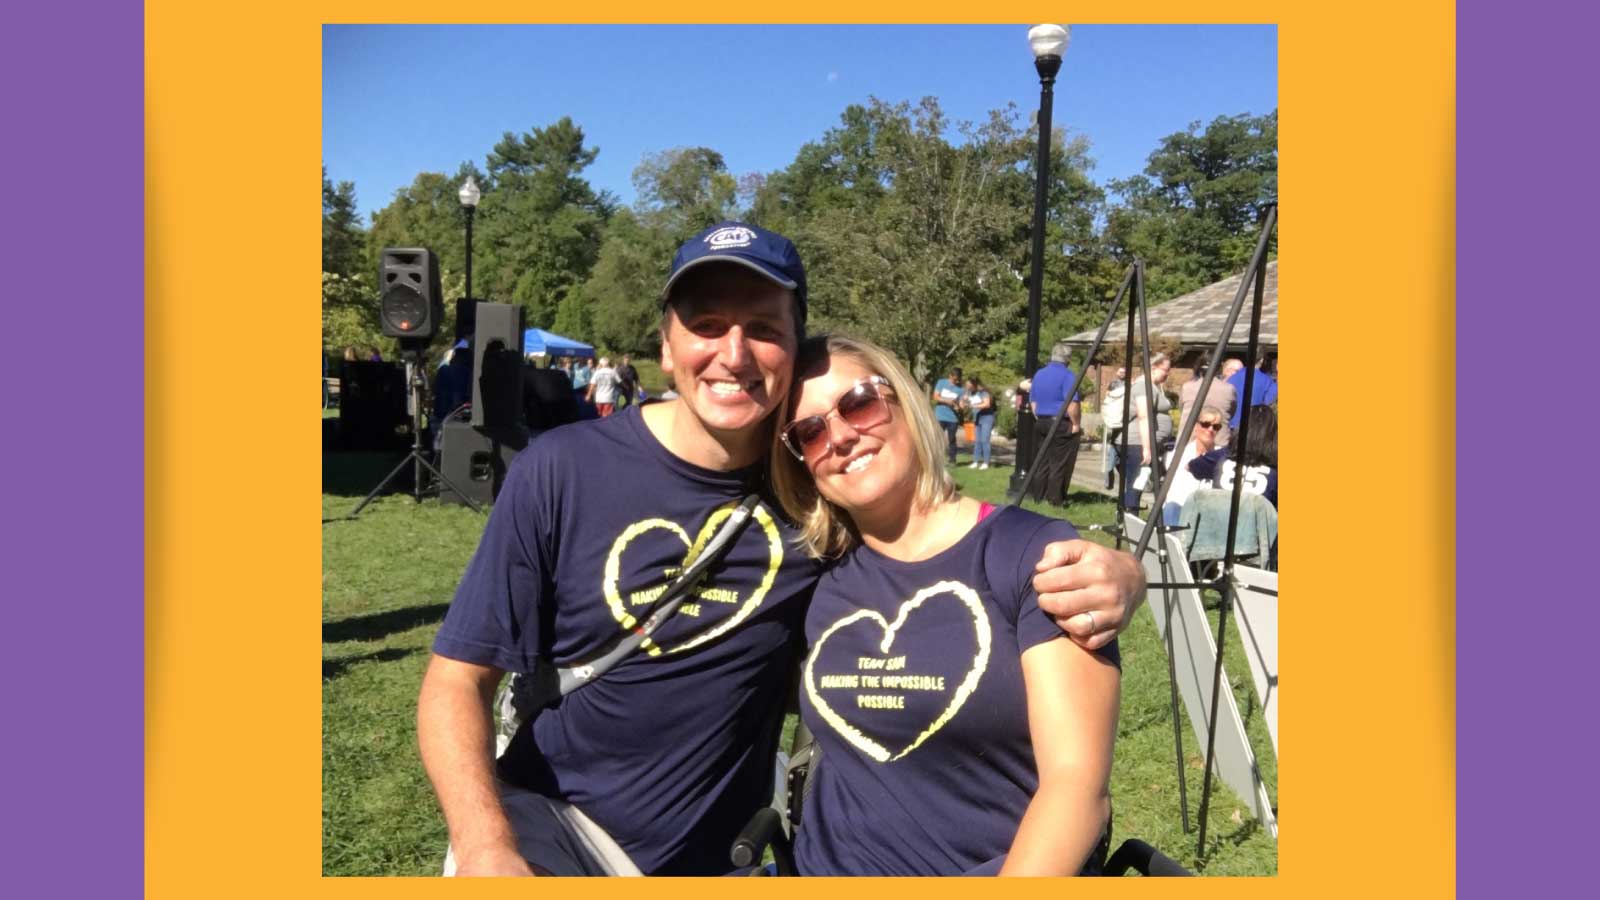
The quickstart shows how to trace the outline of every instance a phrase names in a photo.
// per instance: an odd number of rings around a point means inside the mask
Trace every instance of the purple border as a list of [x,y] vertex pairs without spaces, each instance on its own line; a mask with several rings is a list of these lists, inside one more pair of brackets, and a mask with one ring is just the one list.
[[8,896],[138,896],[143,889],[143,459],[143,12],[141,4],[114,1],[97,3],[21,3],[6,8],[7,49],[0,57],[0,84],[7,85],[9,135],[0,144],[0,171],[7,173],[7,214],[0,219],[0,246],[5,248],[6,403],[0,464],[4,477],[4,632],[9,638],[0,660],[0,681],[6,685],[4,768],[7,776],[0,839],[10,862],[1,881]]
[[1593,40],[1600,18],[1592,6],[1538,0],[1513,7],[1487,0],[1465,0],[1458,5],[1457,244],[1457,887],[1460,898],[1569,896],[1594,851],[1594,668],[1600,622],[1589,570],[1598,548],[1593,496],[1596,410],[1593,392],[1600,325],[1591,266],[1597,257],[1595,161],[1600,142],[1591,87],[1598,81]]

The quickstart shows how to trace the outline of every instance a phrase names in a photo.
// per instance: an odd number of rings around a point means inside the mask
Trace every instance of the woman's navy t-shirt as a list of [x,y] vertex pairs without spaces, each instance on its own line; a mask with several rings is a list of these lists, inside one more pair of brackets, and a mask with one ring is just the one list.
[[[793,533],[764,502],[728,556],[644,648],[535,718],[499,762],[501,778],[576,805],[611,834],[643,872],[654,874],[718,874],[729,870],[729,845],[753,811],[770,802],[775,732],[772,726],[799,651],[796,636],[819,567],[794,548]],[[672,455],[651,435],[637,406],[607,419],[576,423],[544,433],[513,461],[486,528],[433,646],[444,657],[525,673],[541,658],[566,666],[591,658],[634,624],[633,614],[645,609],[762,475],[760,466],[728,474],[699,468]]]
[[[1067,522],[1008,507],[982,520],[959,543],[927,560],[906,564],[860,545],[820,579],[804,624],[810,651],[802,672],[801,713],[821,749],[797,839],[797,865],[805,875],[959,875],[1006,854],[1038,783],[1029,730],[1021,653],[1041,642],[1064,637],[1060,627],[1039,608],[1031,583],[1034,565],[1048,543],[1078,536]],[[1115,641],[1099,652],[1114,662],[1119,659]]]

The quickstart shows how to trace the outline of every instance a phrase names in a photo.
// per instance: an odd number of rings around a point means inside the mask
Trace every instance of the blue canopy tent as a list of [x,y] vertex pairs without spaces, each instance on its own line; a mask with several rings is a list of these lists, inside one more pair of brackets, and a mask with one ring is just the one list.
[[594,348],[590,345],[537,328],[530,328],[525,331],[523,353],[530,355],[561,357],[586,357],[593,358],[595,354]]

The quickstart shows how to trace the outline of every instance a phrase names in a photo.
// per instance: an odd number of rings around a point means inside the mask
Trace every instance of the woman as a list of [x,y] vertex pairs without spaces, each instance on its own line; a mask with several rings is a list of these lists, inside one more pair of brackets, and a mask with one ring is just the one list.
[[[1205,406],[1201,410],[1190,442],[1184,448],[1176,463],[1176,470],[1163,507],[1166,524],[1177,525],[1182,506],[1202,483],[1189,469],[1190,462],[1213,451],[1219,434],[1226,423],[1226,414],[1215,406]],[[1172,467],[1174,454],[1168,454],[1167,465]]]
[[1120,686],[1115,644],[1091,653],[1070,642],[1038,608],[1028,563],[1047,542],[1076,535],[1070,524],[1016,508],[997,509],[958,494],[941,461],[942,435],[916,384],[889,352],[866,342],[838,335],[808,340],[800,349],[797,380],[772,459],[774,492],[799,527],[801,543],[812,555],[838,560],[817,585],[804,627],[811,648],[802,671],[801,712],[826,760],[814,770],[795,856],[803,875],[1069,875],[1083,870],[1109,819],[1108,784]]
[[1141,469],[1149,466],[1155,455],[1166,451],[1173,441],[1172,402],[1162,388],[1171,368],[1171,361],[1165,353],[1156,353],[1151,357],[1149,379],[1154,388],[1155,409],[1151,411],[1146,391],[1146,375],[1142,374],[1128,386],[1127,401],[1134,403],[1134,415],[1126,436],[1129,451],[1122,457],[1124,480],[1124,506],[1130,510],[1138,511],[1142,489],[1134,487]]
[[1259,405],[1251,408],[1247,438],[1242,446],[1236,443],[1225,450],[1214,450],[1195,460],[1190,468],[1196,478],[1222,490],[1232,490],[1235,473],[1241,469],[1244,473],[1243,491],[1261,495],[1276,509],[1277,489],[1277,468],[1276,413],[1272,406]]
[[996,418],[996,412],[993,397],[979,377],[968,377],[963,403],[969,410],[973,417],[975,425],[975,440],[973,452],[973,461],[968,468],[988,469],[992,458],[991,438]]

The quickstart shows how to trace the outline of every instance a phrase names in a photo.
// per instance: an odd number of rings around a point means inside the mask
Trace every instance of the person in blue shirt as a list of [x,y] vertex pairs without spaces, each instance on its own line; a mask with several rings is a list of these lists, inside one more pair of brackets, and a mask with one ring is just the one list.
[[1109,818],[1109,783],[1120,693],[1120,661],[1115,641],[1090,650],[1066,638],[1038,605],[1029,562],[1047,542],[1076,536],[1070,523],[1014,507],[1000,509],[960,495],[939,456],[940,434],[910,375],[888,351],[860,339],[834,335],[810,340],[801,347],[791,411],[772,459],[774,492],[798,528],[803,548],[831,564],[817,585],[803,625],[809,650],[801,671],[800,712],[820,748],[795,845],[796,864],[804,876],[1068,875],[1089,871]]
[[973,450],[973,459],[969,468],[989,469],[992,459],[991,438],[997,415],[993,396],[985,384],[978,377],[974,376],[967,379],[963,402],[975,422],[975,438]]
[[[1033,376],[1030,387],[1030,402],[1035,421],[1036,448],[1043,447],[1044,453],[1030,488],[1030,497],[1057,506],[1064,506],[1082,437],[1081,424],[1081,397],[1077,390],[1077,377],[1067,365],[1070,358],[1070,345],[1058,341],[1052,349],[1050,361]],[[1046,438],[1055,419],[1065,405],[1066,416],[1053,439],[1046,446]],[[1033,461],[1019,461],[1019,465],[1032,465]]]
[[1242,411],[1245,406],[1268,406],[1276,403],[1278,394],[1278,385],[1276,375],[1276,352],[1267,352],[1259,362],[1251,384],[1251,395],[1246,402],[1243,395],[1247,371],[1242,367],[1227,379],[1229,384],[1233,385],[1239,400],[1229,421],[1231,431],[1237,431]]
[[[417,744],[445,818],[451,842],[447,870],[459,875],[725,874],[732,840],[753,811],[771,801],[773,757],[786,687],[798,659],[804,610],[821,568],[796,548],[799,533],[770,498],[766,464],[777,414],[788,400],[808,299],[799,253],[787,237],[729,221],[704,230],[679,248],[662,292],[661,367],[679,395],[671,401],[635,405],[608,418],[564,425],[537,436],[515,460],[436,638],[418,699]],[[519,726],[498,761],[493,756],[491,699],[505,674],[538,672],[540,664],[579,667],[636,627],[635,620],[747,494],[762,497],[752,521],[694,596],[650,636],[650,645]],[[1028,545],[1018,575],[1077,642],[1101,647],[1125,626],[1145,588],[1141,567],[1132,557],[1061,533]]]
[[957,460],[957,437],[960,421],[960,407],[965,394],[963,389],[962,370],[958,367],[953,367],[947,376],[936,383],[931,393],[934,409],[935,417],[946,438],[945,451],[947,461],[953,465]]

